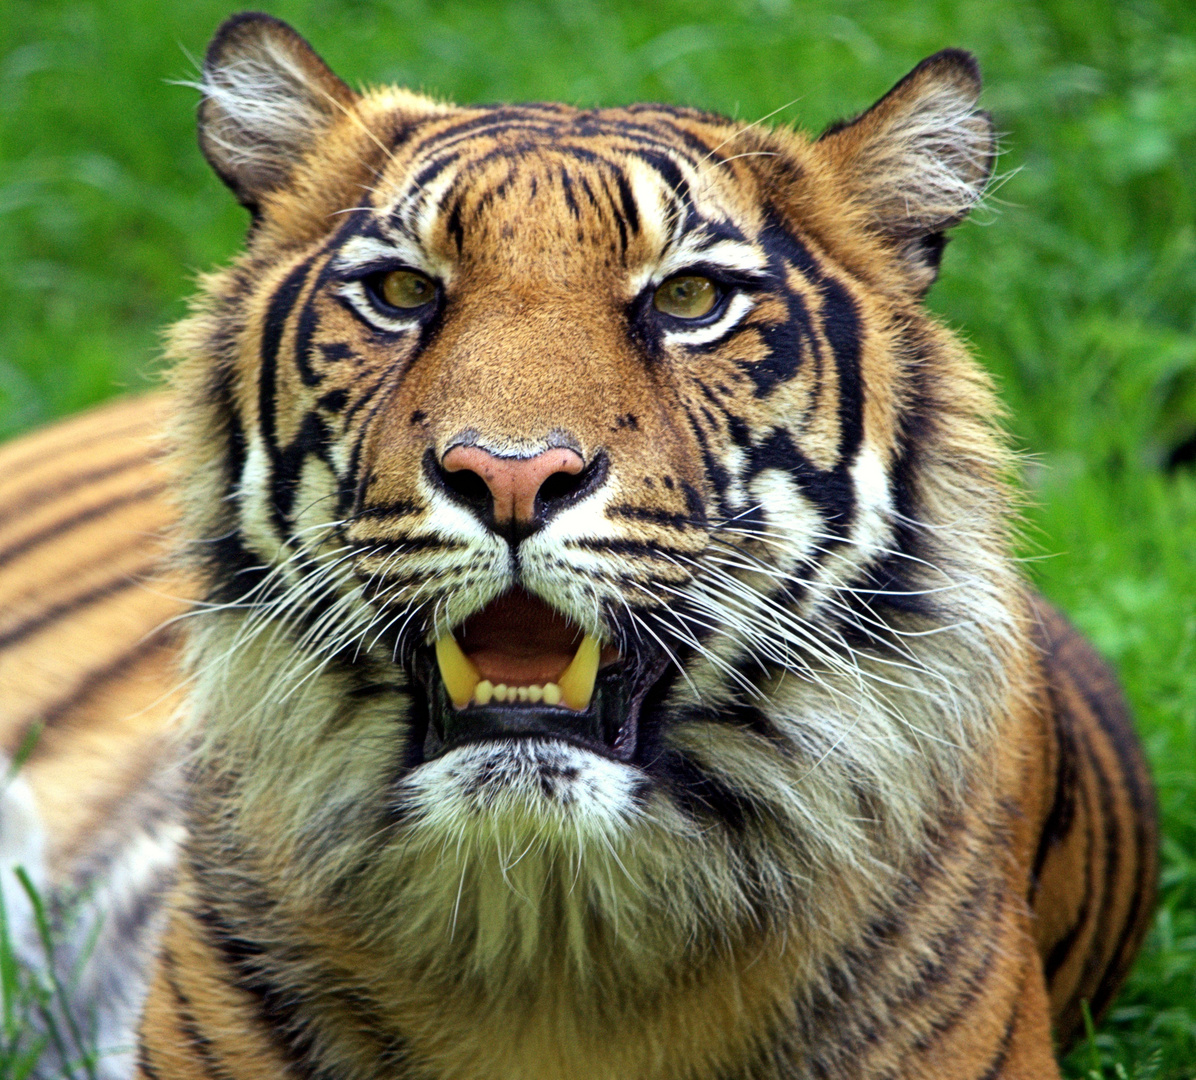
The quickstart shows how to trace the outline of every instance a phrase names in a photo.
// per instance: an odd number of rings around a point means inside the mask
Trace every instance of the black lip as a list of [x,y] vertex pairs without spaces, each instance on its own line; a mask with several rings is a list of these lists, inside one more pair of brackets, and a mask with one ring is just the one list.
[[431,651],[422,651],[416,665],[418,681],[427,693],[428,723],[423,748],[423,760],[431,760],[460,745],[506,738],[543,738],[564,741],[629,763],[638,749],[638,722],[643,699],[665,671],[665,657],[654,657],[646,664],[627,665],[620,663],[599,671],[590,707],[582,713],[562,706],[520,703],[470,704],[458,710],[451,702]]

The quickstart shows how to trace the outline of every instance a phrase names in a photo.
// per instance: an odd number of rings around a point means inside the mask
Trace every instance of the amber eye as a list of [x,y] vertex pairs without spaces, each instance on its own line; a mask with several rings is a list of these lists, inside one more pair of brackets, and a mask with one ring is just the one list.
[[698,319],[710,313],[718,299],[718,288],[709,278],[696,275],[680,275],[664,281],[655,291],[653,303],[657,311],[681,319]]
[[436,289],[434,282],[425,275],[413,270],[393,270],[382,275],[377,285],[378,296],[387,304],[393,307],[403,309],[413,309],[424,305],[435,297]]

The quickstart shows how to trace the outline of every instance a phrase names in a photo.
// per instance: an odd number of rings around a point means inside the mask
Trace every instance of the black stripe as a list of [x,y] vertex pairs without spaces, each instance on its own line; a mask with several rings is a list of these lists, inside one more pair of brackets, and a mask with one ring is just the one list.
[[163,493],[169,486],[165,483],[156,483],[111,498],[68,515],[30,534],[0,551],[0,568],[4,567],[7,563],[42,543],[51,540],[77,527],[113,511],[137,502],[146,501]]
[[257,1016],[262,1029],[296,1074],[304,1080],[331,1080],[326,1070],[319,1068],[312,1059],[317,1037],[301,1015],[302,997],[274,986],[265,976],[261,966],[267,951],[265,947],[234,932],[219,914],[214,906],[204,905],[190,910],[190,915],[202,930],[208,943],[223,961],[234,984],[255,1001]]
[[385,538],[351,541],[350,547],[361,550],[369,549],[371,554],[382,552],[399,553],[410,553],[418,551],[433,550],[438,552],[460,550],[466,546],[463,542],[447,540],[437,536],[419,536],[406,538]]
[[1012,1004],[1012,1008],[1001,1038],[987,1068],[978,1076],[977,1080],[999,1080],[1008,1058],[1020,1013],[1021,996],[1014,996]]
[[[55,457],[76,452],[106,441],[116,441],[135,434],[151,437],[159,433],[154,425],[144,420],[138,420],[114,427],[104,427],[84,437],[72,438],[66,446],[48,448],[36,446],[24,453],[8,457],[9,452],[17,450],[20,445],[18,441],[4,447],[3,468],[7,475],[17,475],[27,468],[44,465],[50,456]],[[66,420],[61,423],[63,435],[75,420]],[[35,438],[31,437],[30,442],[40,442]],[[48,428],[46,434],[56,429]]]
[[691,227],[693,218],[696,214],[693,197],[689,184],[677,164],[667,151],[644,147],[633,147],[628,153],[642,161],[657,172],[685,212],[686,227]]
[[347,388],[341,387],[328,392],[321,396],[317,401],[317,407],[331,413],[338,413],[344,409],[348,401],[349,392]]
[[[859,944],[845,946],[824,963],[821,980],[808,986],[797,1002],[797,1027],[814,1053],[810,1060],[814,1075],[835,1076],[853,1075],[858,1069],[858,1058],[892,1031],[896,1018],[887,1012],[883,1017],[855,992],[857,973],[865,972],[877,986],[908,951],[906,940],[911,922],[925,907],[930,891],[943,881],[948,868],[957,864],[962,847],[973,839],[965,819],[953,814],[928,831],[926,847],[901,878],[889,905],[872,918],[859,938]],[[844,1001],[860,1003],[852,1014],[844,1015]],[[837,1062],[851,1062],[848,1073]],[[819,1043],[827,1048],[825,1053],[817,1050]]]
[[[922,328],[904,325],[892,351],[900,361],[905,387],[905,407],[898,419],[895,435],[896,450],[887,474],[895,505],[893,547],[909,557],[889,555],[870,573],[869,587],[900,592],[918,588],[921,573],[918,560],[934,565],[939,561],[934,551],[927,550],[929,533],[916,524],[925,518],[922,491],[922,476],[927,467],[927,451],[940,443],[939,428],[945,405],[936,398],[937,385],[933,377],[937,347]],[[905,605],[932,613],[942,601],[926,596],[894,599]],[[880,602],[893,606],[894,600],[880,597]]]
[[719,514],[725,519],[734,515],[734,508],[729,505],[726,498],[730,485],[730,477],[727,471],[710,450],[709,440],[706,433],[688,405],[682,402],[682,408],[688,424],[698,444],[706,475],[717,498]]
[[402,518],[417,515],[425,508],[411,500],[396,500],[391,502],[370,504],[363,507],[353,515],[353,522],[374,519],[391,519]]
[[[225,920],[211,902],[189,911],[209,943],[224,962],[234,984],[255,1000],[261,1027],[297,1075],[307,1080],[344,1080],[343,1072],[333,1073],[329,1068],[318,1063],[318,1043],[328,1041],[319,1037],[313,1023],[311,1000],[299,988],[280,986],[268,972],[272,950],[237,933]],[[386,1031],[382,1022],[374,1013],[371,1004],[354,991],[343,986],[335,993],[341,1002],[353,1007],[359,1034],[373,1039],[377,1046],[377,1061],[380,1073],[402,1080],[409,1055],[405,1042],[397,1035]],[[271,903],[263,897],[250,901],[263,912]],[[192,860],[198,883],[206,875]]]
[[175,1012],[181,1031],[202,1068],[203,1073],[211,1080],[232,1080],[232,1076],[220,1062],[210,1039],[201,1032],[193,1014],[190,1000],[177,983],[177,964],[169,945],[163,945],[160,955],[168,987],[174,999]]
[[[1068,930],[1057,940],[1043,960],[1045,978],[1049,985],[1070,956],[1080,934],[1090,923],[1092,906],[1099,888],[1099,883],[1096,879],[1098,872],[1093,863],[1095,844],[1095,821],[1098,811],[1089,800],[1087,790],[1082,788],[1079,793],[1084,804],[1085,816],[1085,859],[1084,868],[1088,881],[1081,906]],[[1075,734],[1078,743],[1083,744],[1082,733],[1076,729]]]
[[642,541],[627,539],[590,539],[584,538],[570,541],[568,546],[605,553],[638,555],[657,560],[660,556],[674,556],[688,559],[695,556],[692,552],[651,541]]
[[118,679],[145,657],[158,650],[170,647],[175,644],[175,633],[159,631],[140,640],[134,647],[98,669],[90,671],[72,687],[68,693],[47,706],[43,705],[38,707],[35,715],[22,722],[22,740],[35,723],[49,729],[57,724],[111,681]]
[[264,441],[272,455],[277,451],[275,409],[278,356],[287,321],[301,294],[305,281],[318,255],[313,255],[303,260],[290,271],[280,285],[276,287],[268,303],[261,333],[259,381],[259,410],[258,425]]
[[1058,757],[1055,779],[1055,796],[1041,832],[1031,872],[1031,903],[1037,890],[1039,880],[1047,858],[1052,850],[1066,839],[1074,825],[1078,778],[1078,756],[1072,729],[1072,718],[1059,699],[1052,684],[1047,690],[1053,713]]
[[138,1039],[137,1052],[137,1066],[144,1075],[147,1080],[161,1080],[160,1073],[150,1064],[148,1050],[145,1042],[144,1035],[140,1035]]
[[1092,666],[1081,666],[1072,673],[1075,686],[1110,742],[1121,764],[1121,773],[1135,812],[1146,820],[1154,820],[1157,814],[1156,800],[1150,785],[1140,744],[1133,727],[1123,693],[1103,659],[1077,633],[1077,644],[1082,644]]
[[[952,899],[951,926],[932,938],[933,959],[923,957],[918,961],[913,979],[901,983],[886,995],[890,1004],[908,1014],[911,1009],[921,1007],[926,998],[942,988],[950,981],[959,979],[967,954],[967,950],[982,933],[991,941],[991,928],[998,924],[1004,905],[1002,892],[994,887],[993,875],[979,860],[973,865],[969,887],[963,895]],[[982,982],[996,951],[990,949],[990,954],[968,973],[978,984]],[[991,852],[991,859],[997,861],[997,852]]]
[[582,174],[578,178],[586,198],[599,220],[603,220],[604,216],[602,205],[595,193],[589,179],[586,175]]
[[[626,216],[616,205],[614,198],[610,191],[604,175],[600,175],[603,192],[605,193],[611,209],[611,216],[618,230],[620,247],[620,257],[625,259],[629,243],[629,228]],[[620,169],[615,175],[621,179],[622,174]],[[625,179],[621,186],[626,186]]]
[[616,169],[614,175],[622,210],[622,217],[627,221],[627,226],[632,233],[638,234],[640,230],[640,221],[638,207],[623,169]]
[[757,707],[739,704],[728,707],[715,709],[697,705],[689,705],[679,708],[669,721],[670,726],[688,723],[705,723],[742,728],[777,744],[783,752],[792,748],[789,739],[779,731]]
[[[777,428],[764,440],[749,451],[750,471],[753,476],[766,469],[773,468],[786,472],[794,478],[800,489],[815,505],[822,514],[826,530],[834,536],[847,536],[854,516],[855,504],[855,489],[848,469],[841,465],[831,470],[821,470],[814,466],[796,444],[788,428]],[[828,545],[823,544],[823,555],[827,554]]]
[[[1107,700],[1090,695],[1086,681],[1080,688],[1117,753],[1121,767],[1121,776],[1127,788],[1134,819],[1133,827],[1135,864],[1132,901],[1125,917],[1121,932],[1091,1001],[1094,1016],[1100,1017],[1119,987],[1138,942],[1148,925],[1142,916],[1154,904],[1157,894],[1157,805],[1137,740],[1124,709],[1115,716],[1106,714]],[[1104,689],[1121,702],[1120,690],[1113,685]]]
[[631,520],[645,521],[662,526],[683,530],[691,528],[696,524],[701,524],[701,518],[696,523],[690,516],[660,509],[627,505],[607,506],[607,514]]
[[325,379],[324,374],[316,370],[312,363],[313,354],[318,348],[324,360],[336,362],[347,358],[348,348],[343,343],[339,344],[314,346],[313,340],[318,324],[317,319],[318,313],[313,299],[320,286],[328,277],[330,260],[318,276],[301,311],[297,326],[293,352],[296,368],[305,387],[316,387]]
[[649,737],[649,729],[645,726],[641,731],[641,744],[635,753],[644,770],[667,787],[682,810],[698,822],[715,819],[735,833],[740,833],[758,816],[749,795],[733,788],[721,780],[703,771],[701,766],[685,753]]
[[0,651],[18,643],[86,606],[143,584],[143,578],[159,565],[155,562],[150,562],[134,570],[126,572],[115,578],[93,587],[43,610],[36,615],[22,621],[0,635]]
[[271,486],[271,501],[274,521],[283,536],[289,538],[295,510],[295,504],[305,463],[311,458],[323,461],[329,468],[337,482],[336,489],[328,493],[329,500],[337,499],[340,487],[339,481],[328,459],[327,449],[330,438],[328,425],[318,412],[310,411],[305,414],[294,439],[277,453]]
[[572,217],[576,220],[580,220],[580,208],[573,194],[572,185],[572,180],[567,169],[563,165],[560,170],[562,192],[568,209]]
[[1100,980],[1097,973],[1104,963],[1104,949],[1113,928],[1109,925],[1116,900],[1115,886],[1121,858],[1115,800],[1111,782],[1085,732],[1080,731],[1080,740],[1092,774],[1097,782],[1100,818],[1104,834],[1104,863],[1097,883],[1099,887],[1099,904],[1094,921],[1094,932],[1082,970],[1083,984],[1091,984]]
[[453,239],[459,256],[463,253],[464,237],[464,230],[462,222],[462,199],[459,194],[454,201],[452,210],[448,218],[446,228],[448,233]]
[[144,466],[152,457],[149,447],[131,457],[122,458],[98,468],[72,474],[50,485],[40,485],[21,491],[6,494],[5,499],[12,509],[0,512],[0,527],[15,517],[24,517],[45,504],[72,493],[80,488],[111,477],[126,470]]
[[358,411],[368,404],[387,380],[384,375],[362,391],[355,402],[350,406],[344,416],[343,421],[346,426],[352,422]]
[[822,297],[821,325],[830,345],[837,366],[840,428],[840,453],[845,464],[853,462],[862,442],[864,394],[860,357],[860,322],[855,302],[843,284],[831,276],[820,274],[817,278]]
[[[951,1006],[945,1013],[935,1016],[927,1030],[914,1041],[914,1047],[922,1053],[962,1023],[974,1021],[976,1003],[985,987],[994,965],[1002,953],[994,934],[988,933],[983,936],[983,948],[977,960],[961,973],[963,957],[957,958],[953,964],[937,958],[934,963],[945,968],[944,975],[956,975]],[[990,914],[989,925],[995,925],[1004,911],[1007,895],[1002,891],[995,897],[996,907]],[[973,922],[973,932],[969,935],[970,943],[977,937],[979,928]],[[919,970],[924,970],[924,961]],[[915,1002],[911,996],[910,1005]]]

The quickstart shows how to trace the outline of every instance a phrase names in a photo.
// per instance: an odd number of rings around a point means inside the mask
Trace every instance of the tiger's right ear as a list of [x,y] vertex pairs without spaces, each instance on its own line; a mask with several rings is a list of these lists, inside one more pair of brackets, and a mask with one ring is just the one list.
[[206,52],[201,87],[204,97],[199,110],[199,146],[210,164],[244,206],[256,213],[263,195],[283,185],[295,166],[338,118],[353,108],[358,96],[338,78],[300,35],[286,23],[262,13],[250,12],[231,16],[218,29]]

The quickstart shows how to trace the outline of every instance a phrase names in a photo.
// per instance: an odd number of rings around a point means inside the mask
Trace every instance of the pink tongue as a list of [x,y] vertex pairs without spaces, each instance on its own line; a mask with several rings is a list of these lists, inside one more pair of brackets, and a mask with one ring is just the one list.
[[540,685],[558,679],[570,662],[581,640],[582,631],[558,612],[521,589],[517,589],[500,597],[465,622],[456,634],[459,644],[484,678],[492,682],[513,685]]

